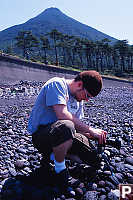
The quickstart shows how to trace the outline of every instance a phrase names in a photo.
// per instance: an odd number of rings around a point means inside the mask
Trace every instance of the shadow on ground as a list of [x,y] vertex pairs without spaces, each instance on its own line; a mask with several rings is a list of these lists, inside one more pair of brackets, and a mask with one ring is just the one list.
[[56,195],[54,190],[56,190],[53,179],[54,180],[52,171],[45,169],[45,171],[43,167],[40,167],[34,171],[28,176],[15,176],[17,177],[7,179],[4,184],[2,190],[1,195],[1,199],[4,200],[29,200],[27,199],[34,200],[53,200],[55,195]]

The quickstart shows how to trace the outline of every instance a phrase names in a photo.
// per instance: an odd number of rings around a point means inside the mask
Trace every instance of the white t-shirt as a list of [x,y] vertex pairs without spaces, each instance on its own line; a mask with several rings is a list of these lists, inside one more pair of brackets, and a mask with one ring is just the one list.
[[52,106],[58,104],[68,105],[67,106],[68,111],[75,115],[76,117],[80,119],[84,116],[83,111],[83,101],[79,102],[71,95],[70,91],[65,79],[63,78],[61,78],[55,77],[46,82],[42,88],[36,100],[31,113],[28,124],[28,130],[30,134],[34,133],[37,129],[39,125],[45,125],[49,123],[52,123],[58,120],[54,111],[53,110]]

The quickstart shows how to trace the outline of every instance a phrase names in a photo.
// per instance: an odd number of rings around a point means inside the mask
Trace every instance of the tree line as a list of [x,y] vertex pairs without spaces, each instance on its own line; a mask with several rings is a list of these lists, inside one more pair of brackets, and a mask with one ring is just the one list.
[[52,31],[43,35],[38,38],[33,35],[31,31],[20,31],[16,37],[14,45],[12,48],[10,47],[7,48],[7,53],[11,53],[13,50],[13,48],[17,48],[19,50],[19,54],[24,58],[29,60],[42,62],[46,64],[52,64],[59,65],[67,67],[67,66],[82,70],[89,69],[94,69],[101,72],[108,71],[112,71],[119,74],[122,73],[133,73],[133,45],[128,45],[128,40],[118,40],[115,44],[111,45],[109,40],[106,38],[102,40],[98,41],[91,41],[87,39],[60,33],[58,30],[54,29]]

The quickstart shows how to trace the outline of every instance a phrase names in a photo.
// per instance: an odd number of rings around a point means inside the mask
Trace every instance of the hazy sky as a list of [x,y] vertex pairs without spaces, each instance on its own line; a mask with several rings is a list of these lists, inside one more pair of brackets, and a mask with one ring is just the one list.
[[1,0],[0,5],[0,31],[1,31],[14,25],[20,24],[25,22],[31,18],[35,17],[46,9],[51,7],[55,7],[61,10],[65,14],[70,17],[82,23],[92,27],[96,29],[117,39],[122,40],[126,39],[130,42],[128,43],[133,45],[133,0],[76,0],[21,0]]

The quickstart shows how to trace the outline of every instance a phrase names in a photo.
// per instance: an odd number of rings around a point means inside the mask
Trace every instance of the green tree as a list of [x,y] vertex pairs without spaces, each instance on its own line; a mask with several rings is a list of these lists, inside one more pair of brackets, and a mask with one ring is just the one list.
[[48,39],[49,38],[44,37],[46,36],[41,35],[40,38],[42,44],[41,48],[44,52],[44,63],[47,64],[47,50],[51,49],[50,48],[50,43]]
[[129,72],[133,71],[133,45],[129,46],[128,50],[127,59],[128,70]]
[[48,34],[53,41],[53,46],[55,53],[55,64],[58,65],[59,64],[58,57],[57,49],[58,45],[58,42],[62,36],[62,34],[55,29],[52,30],[52,31],[46,34],[47,36]]
[[5,53],[9,54],[13,54],[13,47],[9,46],[8,45],[4,51]]
[[76,49],[75,42],[75,37],[73,36],[67,36],[67,40],[65,48],[66,54],[66,62],[67,60],[66,64],[69,65],[74,66],[75,64]]
[[79,59],[78,58],[79,62],[78,63],[81,67],[82,69],[83,67],[83,40],[77,37],[75,37],[75,41],[74,48],[75,52],[76,52]]
[[114,46],[115,49],[119,51],[120,60],[121,72],[125,72],[126,68],[125,63],[125,61],[127,54],[129,46],[128,45],[128,41],[126,40],[120,40],[117,42],[116,43]]
[[87,39],[84,39],[83,42],[83,49],[85,53],[85,57],[87,62],[87,67],[94,67],[93,62],[93,55],[95,46],[94,42]]
[[38,47],[38,43],[40,42],[38,40],[34,35],[33,36],[31,31],[20,31],[15,39],[17,40],[16,44],[15,45],[23,51],[23,57],[27,59],[29,59],[29,54],[32,50],[33,52],[33,48],[35,47]]

